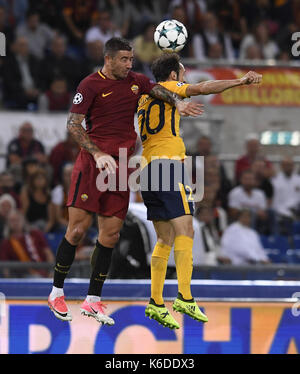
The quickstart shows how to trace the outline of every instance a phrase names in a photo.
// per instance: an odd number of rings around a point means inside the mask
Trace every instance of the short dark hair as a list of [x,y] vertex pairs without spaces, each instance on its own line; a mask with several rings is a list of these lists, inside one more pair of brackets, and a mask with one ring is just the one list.
[[51,80],[51,84],[56,81],[65,81],[66,83],[66,79],[65,76],[61,75],[63,74],[58,73],[54,75]]
[[38,15],[40,18],[40,15],[38,11],[36,9],[33,8],[29,9],[26,13],[26,19],[28,20],[31,16]]
[[114,57],[118,51],[131,51],[132,49],[132,47],[129,41],[123,38],[113,37],[106,42],[104,48],[104,56],[109,55],[110,57]]
[[246,169],[244,170],[243,170],[241,174],[240,179],[245,175],[250,174],[254,175],[254,172],[250,169]]
[[243,208],[240,210],[239,211],[237,217],[238,221],[244,214],[247,214],[251,216],[252,214],[252,213],[251,209]]
[[203,134],[201,134],[198,139],[199,142],[200,139],[204,139],[209,141],[212,142],[211,138],[207,135]]
[[180,70],[180,62],[179,64],[180,59],[179,55],[175,53],[164,53],[158,58],[154,61],[151,67],[152,72],[157,82],[163,81],[167,80],[171,72],[174,71],[176,72],[178,77],[178,75]]

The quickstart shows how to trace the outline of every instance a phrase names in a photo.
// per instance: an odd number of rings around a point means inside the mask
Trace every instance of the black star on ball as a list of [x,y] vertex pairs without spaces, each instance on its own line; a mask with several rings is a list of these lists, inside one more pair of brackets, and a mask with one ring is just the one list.
[[182,34],[183,32],[183,27],[178,25],[177,24],[176,29],[180,35],[181,32]]
[[174,51],[178,46],[177,41],[173,41],[175,42],[170,42],[170,44],[169,48],[173,49]]
[[170,31],[165,29],[165,28],[163,28],[160,33],[160,36],[165,36],[167,39],[167,32]]

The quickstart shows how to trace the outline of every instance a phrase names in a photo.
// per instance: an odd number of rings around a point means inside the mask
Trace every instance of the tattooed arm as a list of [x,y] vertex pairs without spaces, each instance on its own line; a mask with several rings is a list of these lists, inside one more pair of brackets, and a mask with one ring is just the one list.
[[202,106],[202,104],[198,104],[194,102],[183,102],[181,97],[159,84],[156,84],[152,89],[149,94],[152,97],[166,102],[173,106],[176,106],[178,110],[180,115],[185,116],[191,116],[195,117],[203,113]]
[[85,116],[84,114],[69,113],[67,124],[67,129],[71,134],[73,138],[78,144],[80,147],[90,153],[93,157],[97,165],[100,169],[105,168],[107,169],[108,173],[114,173],[116,168],[116,163],[113,157],[101,151],[91,140],[82,125],[82,122]]
[[173,106],[175,106],[177,102],[182,100],[182,98],[175,93],[170,91],[161,85],[159,84],[158,84],[154,86],[150,92],[150,96],[156,99],[158,99],[166,102]]
[[100,150],[90,139],[88,135],[82,125],[82,122],[85,116],[85,115],[82,114],[70,113],[69,114],[67,122],[67,128],[68,130],[71,134],[73,138],[78,144],[79,146],[87,151],[92,155],[94,156],[94,154],[100,152]]

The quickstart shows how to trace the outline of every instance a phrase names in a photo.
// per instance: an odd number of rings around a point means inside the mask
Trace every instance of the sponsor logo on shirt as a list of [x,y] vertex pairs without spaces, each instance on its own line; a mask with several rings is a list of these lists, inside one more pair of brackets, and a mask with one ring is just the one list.
[[75,95],[73,100],[73,104],[80,104],[83,100],[83,95],[80,93],[76,93],[76,95]]
[[132,85],[131,88],[132,92],[136,94],[138,94],[139,86],[137,85]]

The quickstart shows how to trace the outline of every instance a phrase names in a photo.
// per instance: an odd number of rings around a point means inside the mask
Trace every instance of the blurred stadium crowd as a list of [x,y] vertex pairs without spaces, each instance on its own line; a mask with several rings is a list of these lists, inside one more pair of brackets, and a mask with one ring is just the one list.
[[[7,41],[7,56],[0,59],[0,101],[2,109],[50,112],[67,111],[75,89],[81,79],[100,68],[103,62],[102,46],[113,36],[123,36],[133,41],[135,52],[135,70],[151,76],[150,64],[161,52],[152,41],[155,26],[164,19],[175,18],[188,26],[189,41],[181,56],[201,60],[222,58],[229,61],[272,59],[288,62],[294,58],[290,53],[291,34],[300,29],[300,0],[223,0],[161,0],[157,1],[85,0],[20,0],[16,1],[0,0],[0,31],[5,34]],[[292,159],[284,157],[278,169],[263,156],[258,136],[251,134],[245,140],[245,151],[235,163],[235,177],[230,179],[217,154],[212,153],[213,139],[203,135],[199,137],[194,155],[204,156],[204,199],[196,204],[195,227],[198,235],[194,245],[194,258],[200,258],[198,264],[216,265],[227,264],[238,265],[277,262],[298,262],[300,206],[300,176]],[[69,135],[46,155],[44,146],[35,136],[31,122],[20,123],[19,135],[9,143],[7,148],[6,169],[0,173],[0,261],[53,262],[55,250],[66,229],[68,214],[65,204],[73,164],[80,149]],[[151,230],[145,219],[140,194],[132,194],[130,208],[121,235],[121,240],[114,254],[115,259],[111,277],[144,277],[149,275],[148,259],[151,251]],[[96,224],[91,229],[78,250],[76,260],[88,260],[97,236]],[[12,270],[0,268],[1,276],[48,276],[50,271],[43,269]],[[195,163],[195,176],[198,167]]]
[[222,58],[229,61],[264,59],[274,59],[280,61],[288,61],[292,59],[291,50],[291,34],[300,29],[300,0],[282,0],[278,1],[264,0],[171,0],[149,0],[43,0],[39,1],[29,0],[0,0],[0,31],[6,35],[7,57],[0,60],[0,89],[3,108],[49,111],[67,110],[72,94],[81,79],[101,66],[103,59],[102,48],[105,42],[113,36],[122,36],[131,40],[134,45],[136,59],[134,69],[151,75],[149,65],[161,52],[153,41],[153,35],[156,25],[165,19],[175,18],[185,24],[189,33],[188,45],[182,50],[182,56],[201,60]]

